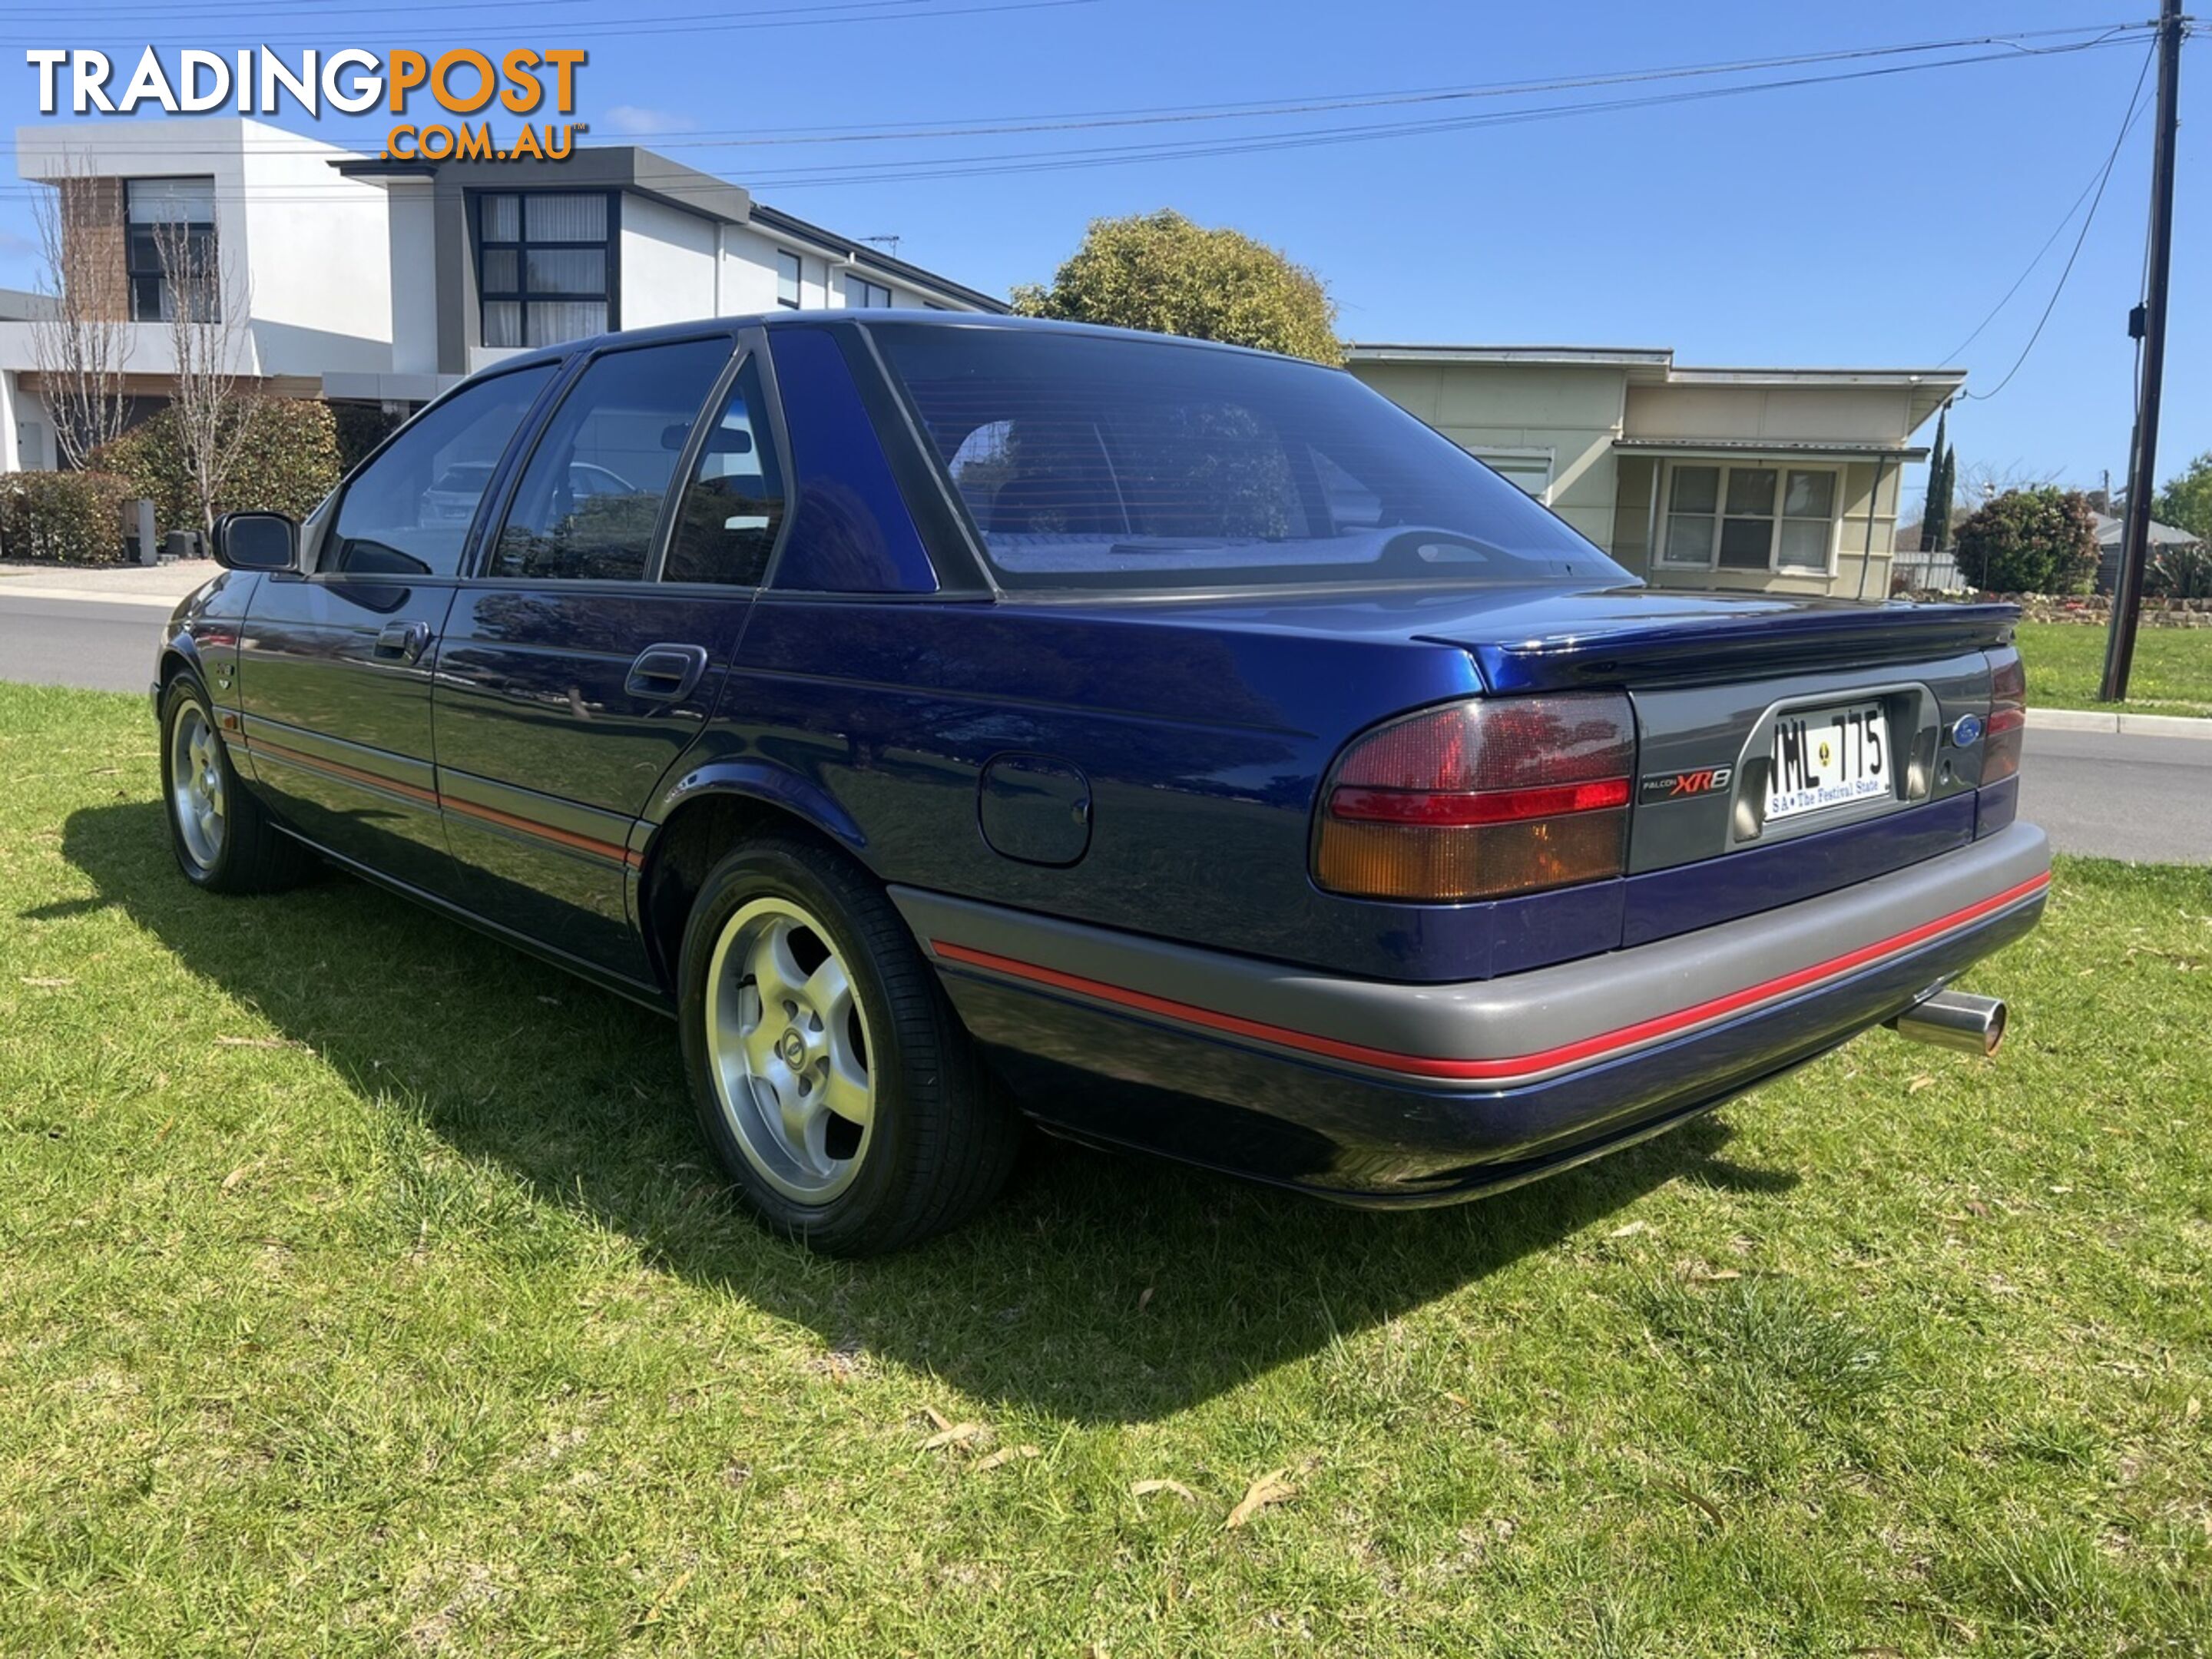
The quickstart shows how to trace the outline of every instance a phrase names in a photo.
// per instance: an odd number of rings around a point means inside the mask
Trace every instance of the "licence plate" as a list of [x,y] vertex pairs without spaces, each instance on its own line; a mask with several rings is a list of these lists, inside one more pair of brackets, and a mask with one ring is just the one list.
[[1771,822],[1893,794],[1891,749],[1885,711],[1881,702],[1871,702],[1804,709],[1778,715],[1774,726],[1765,819]]

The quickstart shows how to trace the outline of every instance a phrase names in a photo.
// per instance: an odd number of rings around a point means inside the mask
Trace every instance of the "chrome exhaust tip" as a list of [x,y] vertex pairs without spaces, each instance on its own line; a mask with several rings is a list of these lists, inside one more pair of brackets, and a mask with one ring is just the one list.
[[1934,993],[1886,1023],[1904,1038],[1986,1057],[1996,1054],[2002,1040],[2007,1024],[2007,1006],[2002,1000],[1947,991]]

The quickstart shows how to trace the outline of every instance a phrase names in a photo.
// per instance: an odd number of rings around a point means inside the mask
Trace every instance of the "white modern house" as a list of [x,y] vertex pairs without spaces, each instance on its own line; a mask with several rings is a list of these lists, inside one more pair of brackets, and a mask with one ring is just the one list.
[[1912,435],[1964,386],[1965,371],[1948,369],[1721,368],[1680,366],[1668,349],[1555,348],[1372,343],[1349,347],[1351,372],[1543,501],[1628,568],[1659,586],[1762,589],[1877,599],[1887,596],[1901,468],[1927,453]]
[[326,396],[414,402],[506,354],[619,328],[775,310],[892,307],[1002,312],[1004,302],[755,201],[744,189],[635,146],[580,149],[564,161],[335,161],[337,178],[349,187],[373,189],[386,200],[392,343],[390,368],[374,382],[347,373],[325,380]]
[[[623,327],[775,309],[895,306],[1000,312],[1000,301],[757,202],[745,190],[638,147],[580,149],[564,161],[383,162],[258,120],[228,118],[33,125],[15,132],[19,175],[56,191],[73,246],[72,269],[88,271],[111,315],[127,321],[127,389],[149,400],[166,396],[174,377],[159,248],[179,228],[220,269],[236,368],[279,393],[411,406],[505,353]],[[40,398],[34,295],[0,293],[0,471],[57,465],[52,424]]]

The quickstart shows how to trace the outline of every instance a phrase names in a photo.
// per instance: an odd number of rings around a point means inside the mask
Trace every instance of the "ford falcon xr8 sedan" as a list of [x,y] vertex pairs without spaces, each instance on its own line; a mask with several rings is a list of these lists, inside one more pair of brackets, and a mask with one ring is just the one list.
[[1875,605],[1650,590],[1512,484],[1342,372],[1243,349],[1079,325],[878,311],[734,319],[624,334],[508,358],[423,409],[305,521],[240,514],[220,527],[222,573],[175,612],[154,684],[169,830],[185,878],[216,893],[271,890],[326,860],[672,1015],[702,1133],[751,1212],[818,1249],[854,1255],[905,1246],[975,1212],[1005,1181],[1025,1119],[1083,1142],[1143,1149],[1362,1206],[1427,1206],[1494,1192],[1655,1133],[1880,1024],[1984,1053],[2002,1035],[2003,1005],[1947,988],[1961,970],[2035,925],[2050,882],[2045,837],[2014,816],[2025,690],[2010,606]]

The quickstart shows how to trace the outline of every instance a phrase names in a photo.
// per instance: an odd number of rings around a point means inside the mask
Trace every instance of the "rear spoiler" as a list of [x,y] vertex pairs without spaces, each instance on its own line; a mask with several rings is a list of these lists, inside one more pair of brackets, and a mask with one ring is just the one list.
[[2008,644],[2021,614],[2020,606],[2003,603],[1902,604],[1788,615],[1691,617],[1496,644],[1450,641],[1474,656],[1491,691],[1499,692],[1705,682],[1792,671],[1926,659]]

